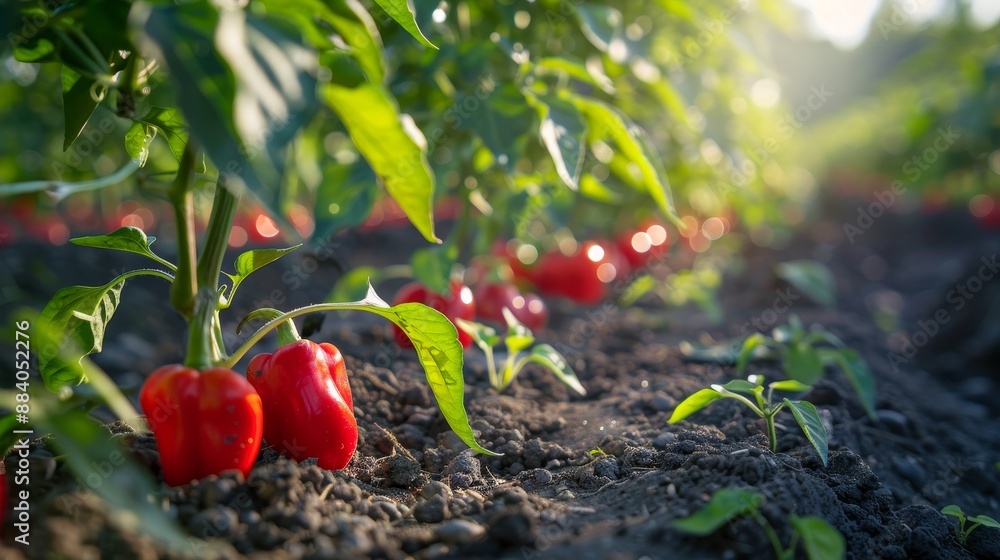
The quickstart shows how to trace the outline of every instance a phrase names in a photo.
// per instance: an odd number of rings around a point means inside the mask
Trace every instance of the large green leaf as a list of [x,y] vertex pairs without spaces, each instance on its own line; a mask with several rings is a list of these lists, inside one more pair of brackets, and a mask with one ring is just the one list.
[[552,158],[557,174],[562,181],[573,190],[577,191],[584,160],[587,127],[574,107],[569,103],[556,98],[541,98],[537,106],[541,121],[539,137]]
[[677,405],[668,422],[672,424],[680,421],[700,410],[712,402],[724,397],[723,395],[714,389],[707,388],[698,391],[685,399]]
[[294,22],[309,42],[320,50],[330,50],[342,47],[329,32],[330,27],[335,30],[345,44],[349,46],[352,54],[370,81],[380,84],[383,80],[385,64],[381,39],[372,17],[357,0],[265,0],[265,4],[269,14],[281,16]]
[[[52,391],[58,391],[61,387],[76,385],[86,380],[85,372],[79,361],[84,356],[101,351],[106,327],[120,303],[120,293],[126,281],[120,276],[107,284],[96,287],[74,286],[61,289],[50,300],[40,314],[39,321],[45,330],[55,333],[61,333],[62,339],[56,342],[56,347],[41,348],[38,354],[38,368],[46,387]],[[64,358],[58,349],[64,344],[63,340],[67,340],[82,352],[76,360]]]
[[154,107],[144,116],[136,119],[126,136],[126,149],[132,159],[141,158],[140,164],[144,163],[145,159],[141,153],[134,153],[137,148],[148,151],[148,145],[157,134],[161,134],[165,139],[171,152],[177,160],[181,160],[188,139],[187,126],[178,110],[173,108]]
[[437,47],[427,39],[417,25],[414,14],[411,8],[408,0],[376,0],[376,2],[382,9],[408,32],[420,43],[430,48],[437,49]]
[[824,520],[817,517],[801,517],[794,515],[789,515],[789,522],[799,535],[808,560],[843,560],[846,556],[845,540],[839,531]]
[[279,19],[254,14],[233,6],[216,5],[206,0],[194,0],[180,5],[137,1],[130,16],[130,23],[141,48],[152,53],[169,72],[173,81],[185,86],[176,88],[177,100],[192,135],[227,179],[226,186],[238,191],[249,189],[280,218],[278,189],[283,175],[284,149],[305,122],[309,120],[316,106],[316,53],[301,44],[298,31],[286,28]]
[[612,60],[619,63],[625,60],[628,52],[624,38],[624,19],[622,13],[613,7],[585,3],[575,7],[575,12],[580,22],[581,30],[588,41],[603,52],[608,53]]
[[858,396],[868,416],[875,419],[875,381],[867,362],[856,351],[844,348],[831,350],[827,349],[822,350],[825,355],[831,356],[834,361],[839,364]]
[[[479,108],[470,112],[467,118],[460,120],[460,125],[473,131],[490,151],[501,168],[512,174],[523,152],[526,138],[534,123],[534,116],[527,105],[524,94],[513,84],[498,85],[484,100],[477,91],[476,97],[481,99]],[[464,100],[456,100],[456,106],[464,107]],[[445,116],[446,123],[450,117]]]
[[814,384],[823,376],[824,366],[819,351],[806,343],[799,342],[790,344],[786,350],[782,366],[786,375],[790,378],[808,385]]
[[643,132],[633,123],[627,122],[626,118],[613,107],[601,101],[577,95],[574,99],[576,107],[584,116],[589,128],[588,137],[590,141],[611,139],[626,160],[638,166],[642,185],[659,208],[670,218],[676,218],[671,200],[670,190],[665,176],[661,176],[659,165],[652,159],[648,151]]
[[835,282],[832,272],[824,264],[811,260],[796,260],[777,264],[775,268],[775,274],[814,301],[831,309],[836,303],[836,289]]
[[65,121],[63,149],[67,150],[74,140],[80,135],[90,118],[99,103],[91,94],[91,80],[82,79],[81,75],[70,67],[64,65],[61,70],[61,77],[63,96],[64,117]]
[[554,373],[560,381],[581,395],[586,396],[586,391],[579,379],[573,370],[568,364],[563,356],[553,347],[547,344],[538,344],[532,348],[524,361],[536,363],[545,367]]
[[786,398],[782,401],[788,406],[807,439],[813,446],[819,454],[824,466],[828,464],[828,439],[826,429],[821,420],[815,406],[808,402],[804,401],[794,401]]
[[155,254],[150,248],[156,237],[148,237],[141,229],[131,226],[126,226],[107,234],[74,238],[69,241],[77,246],[115,250],[137,254],[145,256],[172,269],[172,265]]
[[368,82],[352,60],[342,55],[331,55],[323,61],[333,70],[333,80],[322,88],[323,96],[329,106],[340,118],[358,149],[381,179],[390,195],[394,198],[420,233],[429,241],[440,242],[434,233],[432,210],[434,178],[426,159],[425,148],[407,132],[394,102],[385,88]]
[[723,488],[714,493],[707,504],[690,516],[686,518],[675,520],[672,524],[676,529],[699,536],[709,536],[734,518],[748,514],[756,510],[765,498],[756,491],[730,488]]

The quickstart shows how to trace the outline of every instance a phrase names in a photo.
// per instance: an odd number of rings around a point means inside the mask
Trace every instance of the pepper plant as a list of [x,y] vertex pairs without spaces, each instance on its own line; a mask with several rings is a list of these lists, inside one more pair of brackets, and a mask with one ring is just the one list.
[[751,334],[743,342],[736,359],[736,370],[743,373],[750,361],[756,357],[775,358],[781,363],[783,371],[788,378],[810,386],[823,377],[826,367],[836,365],[844,372],[859,398],[861,403],[869,417],[875,418],[875,389],[874,380],[867,362],[854,350],[849,348],[835,335],[815,324],[807,331],[798,317],[793,314],[786,325],[776,327],[770,336],[760,333]]
[[[542,343],[536,344],[535,336],[525,325],[521,323],[507,307],[502,307],[502,313],[508,328],[503,340],[507,350],[502,370],[498,369],[493,348],[500,343],[501,338],[493,327],[483,324],[461,319],[455,321],[458,328],[469,335],[485,354],[490,384],[500,393],[509,386],[524,367],[531,363],[538,364],[553,372],[559,380],[581,395],[586,395],[586,391],[573,370],[562,355],[551,345]],[[521,354],[527,350],[526,356]]]
[[766,534],[773,548],[776,560],[793,560],[796,556],[800,543],[808,560],[842,560],[846,555],[844,538],[837,529],[819,517],[790,515],[788,521],[792,531],[789,544],[786,548],[782,543],[777,531],[760,511],[760,507],[764,501],[764,496],[757,491],[733,488],[723,488],[716,491],[705,505],[691,515],[673,522],[673,527],[686,533],[702,537],[713,534],[729,522],[739,517],[749,517],[755,521]]
[[[988,516],[984,515],[971,516],[967,517],[962,508],[956,505],[950,505],[945,507],[941,511],[942,514],[952,516],[956,518],[958,522],[958,526],[956,532],[960,544],[965,545],[971,533],[976,529],[981,526],[1000,529],[1000,522]],[[967,527],[967,522],[970,523]]]
[[673,424],[681,421],[713,402],[722,398],[734,399],[746,405],[755,414],[765,420],[771,452],[777,451],[777,437],[774,417],[786,407],[791,412],[806,438],[813,446],[826,467],[828,460],[828,439],[826,429],[814,405],[806,401],[783,398],[781,402],[774,402],[773,393],[777,391],[801,393],[809,390],[811,387],[795,380],[783,380],[764,385],[764,376],[752,375],[745,380],[733,380],[723,385],[715,384],[708,388],[697,391],[678,404],[668,422]]

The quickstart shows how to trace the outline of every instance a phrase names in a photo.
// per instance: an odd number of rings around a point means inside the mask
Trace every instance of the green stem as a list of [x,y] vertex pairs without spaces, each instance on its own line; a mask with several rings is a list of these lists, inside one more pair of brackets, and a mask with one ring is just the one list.
[[227,244],[229,239],[238,204],[238,197],[231,192],[225,185],[225,179],[220,177],[216,186],[215,196],[202,253],[197,266],[197,282],[199,287],[206,287],[216,291]]
[[[279,346],[283,346],[302,340],[292,320],[290,319],[277,325],[279,341]],[[256,319],[273,319],[281,316],[282,312],[276,309],[270,308],[263,308],[254,311],[245,316],[238,325],[236,331],[238,335],[247,323]]]
[[769,443],[771,452],[774,453],[777,451],[777,442],[775,425],[774,418],[774,414],[765,416],[765,420],[767,424]]
[[760,512],[755,509],[750,513],[752,517],[765,532],[773,548],[777,558],[781,560],[785,559],[785,552],[778,536],[771,525],[763,516]]
[[490,383],[499,393],[502,389],[498,375],[492,347],[484,345],[482,348],[486,356]]
[[190,318],[194,302],[194,296],[198,288],[195,273],[196,254],[193,195],[191,187],[191,180],[197,155],[197,148],[193,140],[189,140],[184,150],[178,171],[171,189],[170,198],[174,208],[178,249],[178,259],[177,276],[171,290],[171,303],[185,318]]
[[284,313],[270,320],[252,335],[236,350],[226,359],[218,365],[230,368],[234,367],[247,352],[269,332],[286,320],[319,311],[341,311],[360,310],[373,311],[373,308],[380,308],[384,310],[390,307],[385,303],[380,304],[367,300],[362,300],[357,302],[343,303],[323,303],[304,306]]
[[114,282],[116,283],[129,278],[140,275],[155,276],[171,282],[175,280],[174,276],[166,272],[155,269],[136,269],[122,274],[115,278]]
[[217,356],[217,346],[213,343],[212,330],[212,324],[214,320],[218,295],[207,288],[202,288],[198,293],[195,300],[194,313],[188,324],[189,328],[187,354],[185,361],[186,366],[197,369],[202,370],[222,361],[221,357]]

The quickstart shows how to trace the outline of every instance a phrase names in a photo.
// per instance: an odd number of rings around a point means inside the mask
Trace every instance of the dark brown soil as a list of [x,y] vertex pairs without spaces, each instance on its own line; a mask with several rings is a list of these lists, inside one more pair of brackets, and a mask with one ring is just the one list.
[[[721,294],[727,321],[713,327],[696,310],[667,308],[653,301],[628,310],[609,305],[589,310],[556,303],[551,326],[539,335],[563,351],[587,388],[587,397],[576,396],[545,372],[528,369],[504,395],[488,387],[482,354],[471,349],[466,357],[467,407],[480,441],[503,457],[472,456],[440,418],[415,357],[393,345],[384,323],[364,315],[331,316],[312,338],[334,342],[346,354],[362,437],[355,460],[341,473],[290,462],[265,449],[249,479],[228,475],[178,489],[161,488],[167,509],[190,534],[222,544],[221,555],[230,558],[554,558],[772,558],[766,535],[751,521],[737,520],[710,538],[689,538],[671,528],[671,521],[696,511],[719,487],[753,487],[767,497],[762,512],[787,543],[789,514],[820,516],[844,533],[851,559],[1000,559],[1000,530],[978,528],[963,547],[956,542],[952,521],[937,510],[954,503],[968,512],[1000,517],[1000,423],[998,348],[1000,278],[989,283],[959,310],[947,298],[950,289],[975,274],[981,258],[997,254],[996,239],[953,215],[915,220],[887,216],[854,244],[847,243],[838,223],[818,225],[799,242],[782,251],[755,250],[746,255],[742,274],[728,279]],[[779,452],[769,452],[763,423],[735,402],[718,402],[679,426],[666,423],[676,403],[699,388],[737,376],[730,366],[685,361],[677,347],[683,341],[718,341],[746,334],[746,322],[783,324],[792,312],[831,331],[864,355],[877,377],[877,421],[867,418],[843,375],[833,371],[805,397],[817,405],[830,433],[830,461],[825,468],[789,417],[779,417]],[[98,499],[77,487],[41,441],[33,448],[33,460],[51,474],[40,486],[51,490],[37,503],[30,549],[11,545],[12,528],[4,527],[3,558],[170,558],[136,530],[111,525]],[[180,359],[183,324],[162,307],[167,288],[150,282],[127,287],[122,299],[140,306],[118,312],[99,362],[126,386],[135,387],[154,366]],[[91,269],[77,273],[68,248],[5,248],[4,265],[29,302],[46,298],[67,278],[94,283],[130,261],[118,255],[98,254]],[[247,310],[272,297],[281,309],[322,299],[341,269],[326,253],[305,252],[242,287]],[[810,257],[826,262],[836,274],[840,304],[826,311],[800,296],[783,314],[771,306],[781,285],[769,274],[775,262]],[[943,308],[950,318],[911,357],[904,356],[903,338],[875,327],[875,308],[896,310],[900,332],[914,334]],[[404,236],[399,232],[337,239],[337,254],[350,263],[371,262],[370,249]],[[157,471],[155,440],[146,435],[127,437],[136,456]],[[28,287],[38,268],[56,276],[41,287]],[[752,365],[753,372],[777,377],[775,365]],[[314,270],[295,283],[295,265]]]

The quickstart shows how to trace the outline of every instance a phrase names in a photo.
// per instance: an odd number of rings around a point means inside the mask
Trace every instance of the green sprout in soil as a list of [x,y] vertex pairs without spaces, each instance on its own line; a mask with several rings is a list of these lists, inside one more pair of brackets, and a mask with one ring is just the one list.
[[[960,544],[964,546],[970,534],[977,528],[982,526],[1000,529],[1000,522],[988,516],[982,515],[967,517],[963,510],[958,505],[949,505],[942,509],[941,513],[947,515],[956,517],[958,519],[957,536]],[[972,522],[967,527],[966,522]]]
[[[503,314],[508,326],[508,330],[504,340],[507,352],[502,371],[498,370],[493,348],[500,342],[501,338],[493,328],[483,324],[456,318],[455,322],[458,328],[472,336],[475,343],[482,349],[486,356],[490,383],[498,392],[502,392],[509,386],[524,367],[530,363],[536,363],[552,371],[558,379],[581,395],[586,395],[586,391],[565,359],[555,348],[547,344],[535,344],[536,340],[532,332],[512,315],[506,307],[502,309]],[[526,350],[528,354],[522,355]]]
[[776,357],[788,378],[811,386],[823,377],[827,366],[836,365],[844,372],[858,396],[868,416],[874,418],[875,400],[874,380],[868,364],[857,352],[849,348],[836,336],[816,324],[806,330],[797,316],[792,314],[787,325],[776,327],[770,337],[760,333],[752,334],[744,340],[736,361],[737,371],[743,373],[751,359]]
[[739,517],[750,517],[763,529],[771,543],[777,560],[793,560],[800,543],[808,560],[842,560],[845,556],[845,541],[840,532],[821,518],[809,516],[803,517],[790,515],[788,520],[792,530],[789,546],[785,548],[774,528],[760,512],[760,507],[765,497],[757,491],[731,488],[723,488],[715,492],[707,504],[690,516],[673,522],[674,528],[690,534],[703,537],[713,534],[730,521]]
[[826,430],[814,405],[806,401],[784,398],[777,405],[773,401],[773,391],[794,392],[799,393],[808,391],[811,387],[795,380],[784,380],[771,383],[764,387],[764,376],[752,375],[745,380],[733,380],[723,385],[715,384],[708,388],[700,390],[688,397],[677,406],[669,419],[669,423],[673,424],[685,419],[714,401],[723,398],[735,399],[745,404],[758,416],[766,421],[770,448],[773,453],[777,451],[777,441],[774,417],[786,407],[790,410],[805,436],[817,451],[824,465],[828,463],[828,438]]

